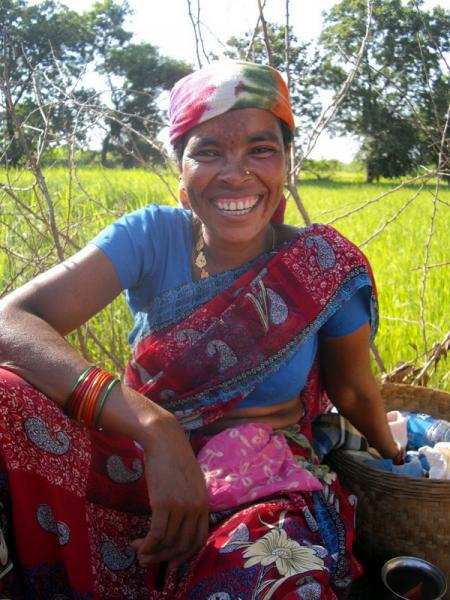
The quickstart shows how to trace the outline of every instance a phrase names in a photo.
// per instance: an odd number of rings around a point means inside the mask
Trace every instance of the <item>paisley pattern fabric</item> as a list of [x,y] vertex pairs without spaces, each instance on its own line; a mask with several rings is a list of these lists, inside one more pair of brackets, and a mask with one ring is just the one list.
[[[141,569],[129,541],[147,534],[151,518],[141,450],[132,440],[116,435],[90,431],[66,417],[52,401],[11,372],[0,370],[0,597],[39,600],[91,599],[210,600],[291,600],[301,598],[345,598],[352,580],[362,572],[352,555],[355,499],[342,491],[334,473],[319,463],[311,447],[311,423],[315,416],[328,410],[329,402],[321,392],[318,365],[314,364],[301,398],[306,412],[299,425],[276,434],[311,481],[319,480],[321,488],[293,492],[287,482],[261,498],[241,498],[236,504],[216,508],[210,514],[210,533],[205,547],[177,572],[166,572],[164,565]],[[207,453],[211,438],[195,432],[196,428],[219,417],[283,359],[362,285],[370,285],[370,270],[360,252],[330,228],[316,226],[303,230],[296,239],[273,256],[265,257],[234,277],[229,286],[206,299],[201,293],[178,297],[177,309],[138,342],[127,372],[129,382],[177,414],[189,433],[191,444],[199,458]]]
[[[333,228],[322,225],[314,225],[304,229],[291,241],[276,252],[265,254],[248,269],[218,279],[216,283],[216,294],[211,296],[212,286],[197,282],[183,285],[171,294],[172,308],[156,312],[161,303],[156,299],[148,311],[152,314],[152,325],[142,327],[124,376],[128,384],[175,414],[186,430],[194,430],[217,419],[250,393],[262,381],[277,370],[337,311],[344,301],[352,297],[361,286],[372,287],[372,336],[377,329],[377,312],[374,286],[369,265],[361,252]],[[309,421],[322,413],[314,411],[308,413]]]
[[145,572],[139,567],[129,543],[130,539],[140,536],[148,530],[149,510],[141,452],[130,439],[89,431],[65,416],[54,403],[23,380],[7,371],[0,370],[0,506],[4,507],[2,529],[5,541],[0,554],[0,563],[13,565],[8,572],[0,571],[0,597],[17,599],[50,600],[104,598],[146,598]]
[[[288,491],[210,514],[210,533],[206,546],[176,574],[172,572],[164,575],[164,567],[140,568],[129,541],[146,534],[151,519],[142,467],[142,455],[138,446],[128,439],[89,431],[67,418],[54,403],[18,377],[0,369],[0,518],[0,598],[19,600],[148,600],[273,600],[305,598],[330,599],[344,597],[352,579],[360,574],[360,567],[352,557],[354,499],[342,491],[334,474],[321,465],[314,465],[311,446],[298,427],[284,432],[294,455],[321,482],[322,490],[298,493]],[[28,434],[26,424],[34,412],[47,425],[39,428],[46,438],[55,438],[55,432],[64,432],[70,443],[65,455],[52,454]],[[199,452],[206,447],[208,437],[196,435],[193,440],[194,449]],[[77,473],[79,487],[70,485],[65,476],[66,471]],[[25,435],[17,449],[12,442],[20,431]],[[29,464],[17,460],[18,454],[36,459]]]

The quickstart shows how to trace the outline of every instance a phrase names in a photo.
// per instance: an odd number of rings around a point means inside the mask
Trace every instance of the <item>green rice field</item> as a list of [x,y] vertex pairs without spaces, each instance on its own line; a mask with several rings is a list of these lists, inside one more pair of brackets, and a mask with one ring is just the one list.
[[[362,248],[372,264],[378,287],[380,307],[380,326],[376,344],[388,372],[402,361],[409,361],[419,356],[418,365],[422,364],[425,341],[428,349],[444,338],[449,329],[450,281],[449,273],[450,187],[444,183],[436,195],[435,181],[423,186],[413,182],[392,193],[398,183],[388,182],[366,185],[357,174],[341,173],[331,180],[300,179],[298,190],[312,221],[330,223]],[[49,194],[47,198],[33,184],[31,176],[25,173],[0,172],[0,183],[8,189],[0,188],[0,295],[5,293],[74,252],[88,242],[102,227],[122,214],[133,210],[147,203],[175,203],[166,186],[176,191],[176,174],[166,174],[163,181],[153,173],[142,170],[110,170],[91,167],[76,171],[54,168],[45,173]],[[92,358],[118,371],[128,358],[126,337],[131,321],[123,299],[119,299],[89,324],[90,334],[85,328],[70,338]],[[450,390],[447,364],[442,359],[428,385]],[[295,203],[290,198],[286,218],[289,224],[303,225]],[[424,260],[428,266],[424,282]],[[93,340],[93,336],[99,339],[101,348]]]

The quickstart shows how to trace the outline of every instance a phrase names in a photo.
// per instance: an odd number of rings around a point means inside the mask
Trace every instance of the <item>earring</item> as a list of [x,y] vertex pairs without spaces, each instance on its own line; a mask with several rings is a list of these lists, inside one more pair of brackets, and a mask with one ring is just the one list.
[[245,174],[248,175],[250,175],[251,174],[249,170],[245,170]]

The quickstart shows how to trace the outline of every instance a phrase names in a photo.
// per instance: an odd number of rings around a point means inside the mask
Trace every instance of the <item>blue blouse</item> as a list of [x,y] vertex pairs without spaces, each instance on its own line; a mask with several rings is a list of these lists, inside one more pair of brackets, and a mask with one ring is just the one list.
[[[173,207],[151,204],[125,216],[110,225],[90,242],[104,252],[116,270],[122,287],[125,291],[128,305],[134,318],[134,326],[129,336],[129,342],[132,346],[153,327],[158,325],[163,310],[171,311],[165,297],[173,289],[175,294],[170,296],[172,303],[176,297],[177,289],[183,294],[183,286],[192,283],[191,259],[192,239],[191,212]],[[318,333],[310,337],[298,350],[291,360],[254,389],[237,407],[264,406],[286,401],[296,396],[303,388],[317,352],[319,335],[338,337],[350,334],[370,320],[370,290],[367,286],[359,289],[321,328]],[[209,285],[214,296],[214,283],[219,284],[223,276],[217,275],[198,282],[199,286]]]

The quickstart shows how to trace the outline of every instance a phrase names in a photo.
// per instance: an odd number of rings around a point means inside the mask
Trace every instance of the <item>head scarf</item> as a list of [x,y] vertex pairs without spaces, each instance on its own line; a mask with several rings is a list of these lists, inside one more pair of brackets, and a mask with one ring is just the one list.
[[292,131],[295,126],[287,85],[278,71],[269,66],[246,62],[230,60],[215,62],[179,80],[171,90],[169,111],[170,117],[170,127],[169,134],[172,147],[187,132],[197,125],[231,110],[247,108],[258,108],[266,110],[283,120]]

